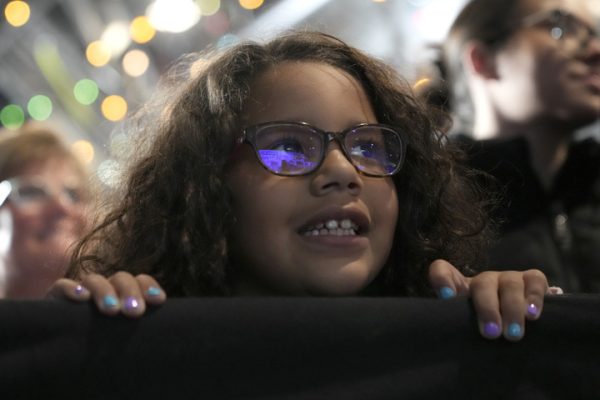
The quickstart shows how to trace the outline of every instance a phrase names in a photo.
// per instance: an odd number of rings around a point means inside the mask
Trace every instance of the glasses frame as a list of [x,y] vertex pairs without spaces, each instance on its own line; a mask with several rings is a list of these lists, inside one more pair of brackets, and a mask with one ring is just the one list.
[[[406,148],[406,142],[401,134],[393,127],[389,125],[376,123],[362,123],[337,132],[333,131],[325,131],[305,122],[281,121],[271,121],[243,128],[242,134],[237,140],[237,144],[247,143],[252,147],[259,162],[267,171],[276,175],[290,177],[307,175],[319,169],[326,157],[328,147],[330,142],[335,141],[338,143],[344,155],[359,173],[367,176],[376,177],[386,177],[394,175],[400,171],[405,160]],[[256,135],[263,129],[278,125],[287,125],[303,127],[310,129],[320,134],[322,147],[318,160],[314,168],[300,174],[287,174],[274,171],[264,164],[258,152],[256,145]],[[353,160],[351,155],[344,143],[346,135],[355,130],[363,127],[367,127],[382,128],[394,134],[397,138],[400,144],[401,152],[398,164],[392,172],[384,174],[374,174],[363,171],[359,167]]]
[[597,31],[579,18],[571,13],[561,9],[554,9],[552,10],[542,11],[533,14],[523,19],[520,26],[527,27],[533,27],[547,23],[552,26],[550,33],[551,37],[558,41],[562,42],[566,40],[567,38],[568,31],[573,31],[566,28],[565,21],[570,21],[577,26],[583,28],[578,32],[585,32],[584,36],[576,33],[575,38],[580,43],[580,47],[583,48],[589,44],[595,36],[597,38],[600,36],[598,31]]
[[[77,206],[86,202],[86,194],[82,192],[77,188],[62,187],[60,191],[50,190],[50,187],[44,182],[40,180],[26,180],[22,182],[21,178],[15,177],[0,182],[0,207],[8,200],[12,200],[17,207],[29,209],[31,205],[23,206],[18,190],[24,183],[40,189],[45,193],[45,200],[55,197],[61,197],[66,196],[70,205]],[[75,192],[77,196],[76,200],[66,193],[70,191]]]

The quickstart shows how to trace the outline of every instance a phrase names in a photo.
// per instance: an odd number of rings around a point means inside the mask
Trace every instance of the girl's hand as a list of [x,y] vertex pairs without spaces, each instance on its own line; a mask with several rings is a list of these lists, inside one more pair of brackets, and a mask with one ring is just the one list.
[[86,275],[81,283],[68,279],[61,279],[55,282],[49,291],[47,297],[56,298],[65,298],[76,301],[87,301],[91,299],[95,302],[100,312],[106,315],[115,315],[121,313],[126,316],[135,318],[141,316],[145,312],[146,304],[161,305],[166,299],[166,295],[155,279],[148,275],[141,274],[135,277],[127,272],[119,272],[108,278],[95,274]]
[[508,340],[517,341],[521,339],[525,332],[525,320],[536,320],[540,316],[543,306],[545,293],[553,293],[548,287],[547,279],[541,271],[533,269],[524,271],[487,271],[470,278],[464,276],[448,262],[443,260],[436,260],[429,266],[429,282],[443,300],[459,295],[471,296],[478,316],[480,333],[486,338],[494,339],[502,335]]

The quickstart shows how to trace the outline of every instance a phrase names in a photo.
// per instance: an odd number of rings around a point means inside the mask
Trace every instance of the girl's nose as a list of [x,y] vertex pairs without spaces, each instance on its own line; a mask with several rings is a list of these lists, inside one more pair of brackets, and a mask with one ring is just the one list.
[[315,195],[323,195],[332,192],[342,192],[346,191],[352,195],[357,195],[361,192],[363,185],[362,177],[354,166],[344,153],[339,144],[335,142],[331,142],[328,147],[324,161],[315,174],[311,185],[311,189]]

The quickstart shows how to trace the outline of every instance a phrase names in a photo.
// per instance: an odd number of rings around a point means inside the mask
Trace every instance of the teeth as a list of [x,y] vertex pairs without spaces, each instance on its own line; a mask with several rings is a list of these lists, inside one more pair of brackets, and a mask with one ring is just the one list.
[[355,236],[359,228],[358,225],[349,219],[344,219],[339,221],[334,219],[319,223],[314,226],[308,228],[304,233],[305,236],[320,236],[324,235],[337,236]]

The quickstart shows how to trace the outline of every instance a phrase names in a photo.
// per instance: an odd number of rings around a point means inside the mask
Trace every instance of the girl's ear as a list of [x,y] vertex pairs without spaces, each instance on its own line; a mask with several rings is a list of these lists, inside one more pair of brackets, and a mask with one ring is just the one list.
[[487,46],[480,42],[472,42],[466,45],[464,56],[465,57],[464,62],[468,69],[474,74],[483,79],[498,79],[498,77],[496,62],[496,54],[492,51]]

